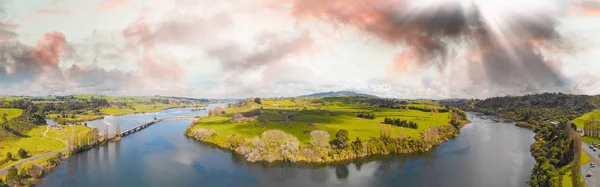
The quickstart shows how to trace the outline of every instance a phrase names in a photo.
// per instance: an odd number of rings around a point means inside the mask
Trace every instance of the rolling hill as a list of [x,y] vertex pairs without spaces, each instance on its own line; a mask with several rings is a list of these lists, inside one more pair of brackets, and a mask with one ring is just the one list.
[[315,93],[307,95],[298,96],[298,97],[303,98],[312,98],[331,97],[335,97],[354,96],[360,97],[375,98],[379,98],[378,96],[360,93],[355,92],[351,91],[338,91],[334,92],[323,92]]

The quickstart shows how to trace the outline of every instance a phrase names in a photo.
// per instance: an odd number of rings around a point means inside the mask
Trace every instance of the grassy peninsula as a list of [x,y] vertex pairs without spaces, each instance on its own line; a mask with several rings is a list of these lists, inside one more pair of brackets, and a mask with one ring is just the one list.
[[400,154],[426,151],[457,135],[461,127],[469,122],[466,118],[466,114],[457,108],[448,108],[440,106],[433,102],[414,102],[395,100],[359,97],[328,97],[324,98],[306,98],[248,99],[236,104],[231,104],[225,108],[214,108],[209,111],[209,116],[201,119],[193,124],[186,130],[185,135],[235,151],[244,156],[250,161],[268,161],[315,162],[319,163],[340,161],[380,154]]

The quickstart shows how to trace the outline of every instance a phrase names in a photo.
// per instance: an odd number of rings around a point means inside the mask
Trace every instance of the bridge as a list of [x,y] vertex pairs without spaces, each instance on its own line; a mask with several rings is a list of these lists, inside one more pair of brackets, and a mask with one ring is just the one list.
[[152,125],[163,121],[176,120],[194,120],[197,118],[193,117],[170,117],[172,118],[167,118],[157,119],[134,127],[126,130],[120,133],[119,136],[123,137],[142,130]]

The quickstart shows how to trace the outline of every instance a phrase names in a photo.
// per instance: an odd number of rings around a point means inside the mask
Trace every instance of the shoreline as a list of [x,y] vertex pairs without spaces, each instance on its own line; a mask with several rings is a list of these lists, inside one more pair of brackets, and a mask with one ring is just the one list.
[[[434,148],[448,141],[457,137],[463,127],[472,122],[468,120],[461,123],[458,129],[450,124],[443,126],[442,131],[438,133],[438,137],[437,141],[431,142],[425,142],[424,140],[387,138],[375,138],[362,141],[360,145],[350,146],[343,149],[338,149],[314,147],[309,144],[300,144],[298,152],[314,151],[320,153],[326,153],[327,156],[321,157],[306,157],[299,154],[301,153],[293,154],[294,159],[282,158],[271,160],[264,159],[252,160],[248,157],[244,156],[244,152],[243,148],[229,145],[221,140],[226,139],[232,139],[234,136],[227,137],[218,135],[204,139],[194,136],[191,130],[195,123],[193,122],[186,128],[184,135],[197,141],[223,150],[227,150],[251,163],[258,163],[262,162],[267,163],[281,162],[286,163],[313,164],[332,164],[348,162],[363,159],[367,159],[371,157],[393,155],[404,155],[424,153],[431,151]],[[355,142],[350,141],[349,144],[355,144]],[[250,140],[246,139],[247,144]],[[353,150],[353,148],[358,150]]]
[[[76,148],[75,150],[69,151],[65,149],[56,150],[38,155],[32,157],[39,157],[31,161],[28,159],[19,161],[6,166],[0,169],[1,171],[5,172],[4,174],[0,174],[0,176],[6,175],[6,173],[10,167],[14,166],[18,169],[20,169],[21,165],[28,162],[39,166],[43,168],[43,174],[41,178],[26,178],[22,180],[28,180],[32,186],[40,182],[44,178],[47,173],[51,171],[71,156],[85,151],[107,145],[107,144],[123,140],[121,136],[113,136],[105,140],[99,141],[95,143],[88,145]],[[57,160],[57,163],[53,164],[49,164],[47,160],[40,164],[35,162],[44,159],[48,159],[52,157],[56,157],[59,152],[62,156]],[[196,107],[194,106],[178,106],[176,107],[170,107],[162,109],[159,112],[170,109]],[[93,121],[98,119],[88,120],[82,121],[84,122]],[[133,114],[144,113],[151,113],[149,112],[139,112]],[[99,119],[103,119],[106,116],[101,116]],[[96,129],[97,128],[89,127],[88,128]],[[122,114],[121,116],[130,114]],[[194,115],[189,117],[195,117]]]
[[179,106],[169,107],[163,108],[157,111],[152,111],[132,112],[121,114],[109,114],[101,113],[103,118],[106,116],[119,116],[130,115],[137,114],[152,113],[161,112],[165,110],[181,108],[185,108],[200,107],[207,107],[205,106],[199,106],[189,105],[185,105],[183,106]]

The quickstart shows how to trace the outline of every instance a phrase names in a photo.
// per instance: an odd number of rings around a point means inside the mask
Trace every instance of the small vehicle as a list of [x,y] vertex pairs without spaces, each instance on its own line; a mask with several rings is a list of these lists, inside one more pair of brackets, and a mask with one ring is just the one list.
[[590,168],[594,168],[595,167],[595,163],[590,163]]
[[596,152],[598,150],[596,148],[592,148],[592,151]]
[[591,177],[592,175],[591,171],[588,171],[587,175],[586,173],[586,177]]

